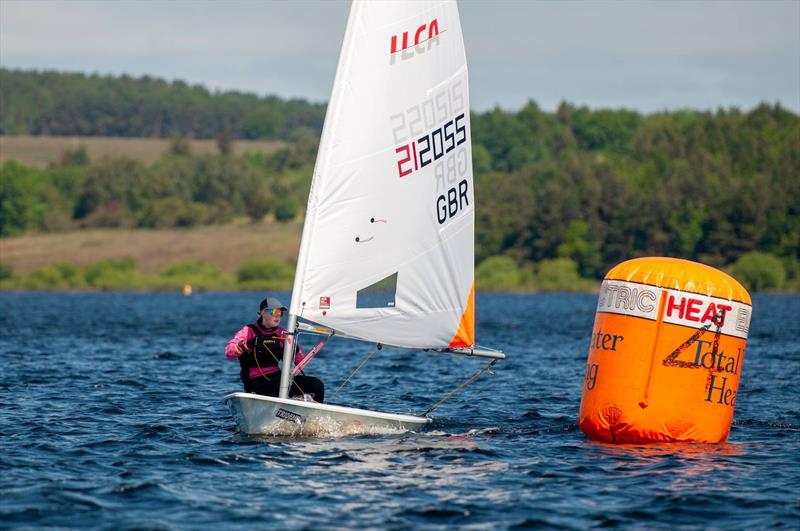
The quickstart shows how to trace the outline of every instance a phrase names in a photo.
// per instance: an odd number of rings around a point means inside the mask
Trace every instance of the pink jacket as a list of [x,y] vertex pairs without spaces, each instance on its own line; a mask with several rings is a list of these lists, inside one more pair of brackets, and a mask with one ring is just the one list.
[[[237,360],[243,352],[251,350],[256,336],[255,332],[250,327],[246,325],[236,333],[232,339],[227,344],[225,350],[226,357],[231,360]],[[261,335],[266,336],[279,336],[281,348],[284,346],[285,330],[279,326],[271,329],[263,328],[258,320],[253,325],[259,329]],[[254,378],[260,376],[277,372],[279,369],[273,366],[264,368],[254,367],[250,368],[250,378]],[[293,363],[297,364],[304,359],[305,354],[298,343]],[[247,346],[250,341],[251,346]]]

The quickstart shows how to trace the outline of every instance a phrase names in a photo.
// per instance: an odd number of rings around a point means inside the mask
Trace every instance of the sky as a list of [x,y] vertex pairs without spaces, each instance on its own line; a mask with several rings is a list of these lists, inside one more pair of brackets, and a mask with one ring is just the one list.
[[[761,102],[777,103],[800,114],[800,0],[718,1],[588,1],[462,0],[459,5],[468,59],[472,108],[481,111],[497,106],[514,111],[533,99],[545,110],[552,111],[563,101],[592,108],[626,108],[645,113],[682,109],[712,110],[734,106],[747,111]],[[213,90],[229,90],[328,101],[350,3],[338,0],[281,2],[277,1],[155,0],[124,1],[0,0],[0,63],[1,67],[137,76],[146,75],[204,85]]]

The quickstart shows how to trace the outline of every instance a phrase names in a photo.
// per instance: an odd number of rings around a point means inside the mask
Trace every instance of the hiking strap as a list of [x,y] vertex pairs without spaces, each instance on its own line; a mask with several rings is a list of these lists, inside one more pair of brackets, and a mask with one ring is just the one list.
[[304,367],[310,363],[310,362],[316,355],[325,345],[329,338],[325,337],[310,351],[309,351],[301,361],[301,362],[296,365],[293,371],[293,376],[301,372]]

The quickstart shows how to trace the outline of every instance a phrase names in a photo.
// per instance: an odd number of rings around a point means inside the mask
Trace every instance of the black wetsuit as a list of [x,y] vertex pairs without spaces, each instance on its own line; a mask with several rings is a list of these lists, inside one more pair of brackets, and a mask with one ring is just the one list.
[[[278,397],[280,388],[281,372],[280,368],[284,345],[285,331],[282,327],[262,328],[260,321],[244,327],[250,329],[250,339],[244,343],[239,361],[241,368],[240,375],[246,392]],[[289,391],[290,396],[309,394],[318,402],[324,402],[324,383],[317,378],[300,374],[295,376]],[[298,344],[299,355],[295,359],[296,364],[304,355]]]

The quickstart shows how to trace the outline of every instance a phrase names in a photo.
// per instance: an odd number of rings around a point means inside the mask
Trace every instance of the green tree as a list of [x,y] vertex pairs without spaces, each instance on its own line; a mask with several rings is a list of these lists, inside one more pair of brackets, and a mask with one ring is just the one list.
[[73,218],[79,194],[82,192],[86,177],[89,162],[85,165],[75,164],[52,166],[42,172],[42,181],[38,191],[38,200],[47,207],[37,228],[46,231],[65,231],[77,228]]
[[90,158],[87,149],[83,144],[73,149],[68,149],[63,152],[59,163],[63,166],[87,166],[90,162]]
[[671,251],[676,255],[688,259],[695,259],[698,245],[703,240],[703,226],[705,219],[705,215],[703,210],[698,208],[682,212],[675,211],[669,216],[668,227],[672,236]]
[[749,290],[758,291],[783,288],[786,276],[783,264],[778,258],[766,253],[754,251],[743,255],[729,268],[729,273],[740,282]]
[[107,259],[101,260],[89,265],[84,268],[84,278],[87,284],[92,287],[103,290],[128,289],[134,289],[140,287],[140,281],[139,276],[135,268],[135,262],[132,258],[126,257],[117,259]]
[[14,276],[14,269],[12,265],[6,262],[0,261],[0,281],[10,279]]
[[47,266],[34,270],[24,278],[23,286],[28,289],[46,290],[53,289],[79,289],[85,287],[86,285],[81,269],[78,265],[66,262],[55,262]]
[[14,161],[9,161],[0,166],[0,236],[19,234],[27,230],[39,227],[46,211],[46,206],[39,200],[39,193],[42,181],[41,172],[24,166]]
[[287,222],[293,220],[298,215],[299,209],[296,201],[292,197],[287,197],[283,199],[276,201],[274,212],[276,220],[280,222]]
[[578,270],[581,276],[593,278],[598,276],[602,263],[602,257],[597,245],[590,236],[589,225],[583,221],[575,220],[568,225],[564,240],[557,248],[557,255],[561,258],[569,258],[578,264]]
[[586,280],[581,278],[578,273],[578,266],[574,261],[568,258],[559,258],[557,259],[548,259],[540,261],[537,265],[537,269],[534,284],[537,289],[543,291],[564,291],[568,292],[588,290],[595,286],[595,282]]
[[183,137],[179,135],[173,135],[167,153],[172,156],[179,157],[183,157],[191,155],[191,146],[189,142]]
[[479,264],[475,271],[475,278],[476,286],[479,290],[500,291],[506,291],[518,289],[522,286],[523,280],[523,273],[513,259],[507,256],[493,256],[486,259]]
[[[275,200],[272,190],[267,183],[263,183],[250,194],[244,196],[245,212],[253,221],[259,221],[269,212],[272,207],[278,205],[272,205]],[[289,212],[288,215],[291,219],[297,215],[296,209],[294,212]],[[279,216],[276,211],[276,218]],[[286,214],[283,210],[281,214]]]
[[225,126],[222,131],[218,136],[216,140],[218,149],[220,155],[225,156],[230,156],[233,152],[233,141],[231,133],[229,127]]
[[[105,157],[89,167],[82,191],[76,203],[75,214],[76,219],[85,219],[88,226],[119,226],[128,224],[131,212],[138,210],[142,205],[144,197],[141,183],[147,180],[147,168],[140,162],[122,157]],[[95,217],[88,217],[95,212]]]

